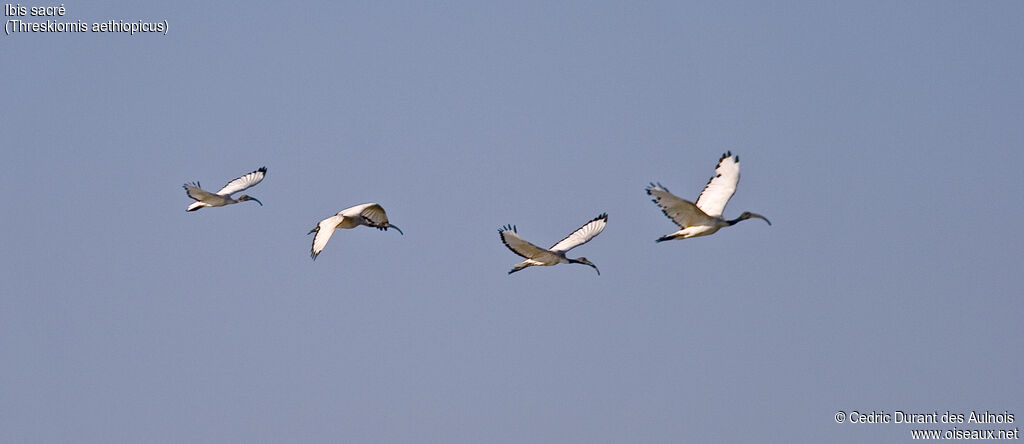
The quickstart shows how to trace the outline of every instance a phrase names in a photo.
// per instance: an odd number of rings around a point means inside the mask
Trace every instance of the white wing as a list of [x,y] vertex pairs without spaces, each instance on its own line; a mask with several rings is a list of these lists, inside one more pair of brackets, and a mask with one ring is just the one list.
[[193,184],[187,184],[183,185],[186,192],[189,197],[197,201],[201,201],[208,198],[213,196],[213,194],[201,189],[198,183]]
[[593,219],[551,247],[550,250],[554,252],[566,252],[575,247],[584,244],[603,231],[607,223],[607,214],[605,213]]
[[509,249],[518,255],[528,259],[537,259],[549,255],[553,256],[551,252],[535,245],[519,237],[514,226],[506,225],[499,230],[501,240]]
[[736,190],[740,175],[738,156],[734,156],[728,151],[720,159],[715,172],[715,176],[711,178],[696,202],[696,206],[709,216],[720,217],[723,213],[725,206]]
[[665,215],[682,228],[686,228],[690,226],[703,225],[709,218],[702,210],[692,203],[676,196],[660,185],[651,184],[646,190],[649,195],[653,197],[652,201],[660,207]]
[[368,225],[377,228],[384,229],[388,227],[389,225],[385,210],[378,204],[372,203],[367,206],[360,211],[359,215],[366,221]]
[[310,231],[316,233],[311,248],[311,257],[315,260],[325,247],[334,233],[338,225],[345,217],[341,215],[335,215],[319,222],[316,228]]
[[229,182],[215,194],[227,196],[254,186],[263,180],[267,171],[266,167],[261,167],[261,168],[248,174],[244,175]]

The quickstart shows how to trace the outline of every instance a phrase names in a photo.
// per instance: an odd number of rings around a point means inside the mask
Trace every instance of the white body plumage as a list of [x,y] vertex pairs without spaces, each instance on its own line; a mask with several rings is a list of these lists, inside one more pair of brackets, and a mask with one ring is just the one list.
[[744,212],[736,219],[728,220],[722,217],[725,206],[736,190],[740,176],[738,156],[734,156],[730,151],[720,157],[715,174],[708,182],[695,203],[677,197],[660,184],[651,183],[646,189],[647,194],[652,196],[654,202],[662,209],[663,213],[679,226],[680,230],[658,238],[657,242],[675,239],[683,239],[714,234],[720,229],[750,218],[759,218],[771,225],[767,218],[756,213]]
[[254,186],[261,182],[264,178],[267,172],[267,167],[262,167],[257,170],[237,178],[229,182],[214,194],[206,191],[201,188],[198,182],[183,185],[187,195],[196,201],[189,205],[186,211],[194,211],[204,207],[218,207],[245,201],[255,201],[262,207],[262,203],[257,199],[246,195],[242,195],[237,199],[233,199],[231,195]]
[[322,220],[307,234],[315,233],[311,249],[311,257],[315,260],[327,244],[336,229],[350,229],[361,225],[373,227],[385,231],[392,228],[404,235],[401,229],[389,223],[385,210],[378,203],[365,203],[342,210],[335,215]]
[[589,241],[602,232],[607,223],[607,214],[601,214],[584,225],[548,249],[544,249],[524,240],[518,236],[516,228],[509,224],[498,229],[501,240],[510,250],[527,259],[515,265],[508,273],[510,274],[531,266],[550,266],[568,263],[576,263],[591,266],[600,276],[600,272],[596,266],[584,257],[574,258],[567,258],[566,253],[570,250]]

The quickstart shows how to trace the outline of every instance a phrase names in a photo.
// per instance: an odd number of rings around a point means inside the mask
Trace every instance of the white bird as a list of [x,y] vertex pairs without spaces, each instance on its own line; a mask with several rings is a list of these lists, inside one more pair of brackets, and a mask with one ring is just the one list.
[[507,225],[498,230],[502,241],[510,250],[527,259],[515,265],[507,274],[510,274],[530,266],[552,266],[557,264],[572,263],[588,265],[600,273],[597,267],[583,256],[575,259],[565,257],[566,253],[573,248],[586,243],[603,231],[607,222],[607,214],[601,214],[584,225],[548,249],[541,248],[519,237],[515,226]]
[[681,227],[679,231],[657,238],[656,243],[679,238],[688,238],[711,235],[724,227],[732,226],[740,221],[752,218],[759,218],[771,225],[767,218],[756,213],[744,212],[736,219],[727,220],[722,217],[725,206],[736,190],[740,175],[738,157],[728,152],[722,155],[716,168],[715,176],[711,178],[698,198],[695,204],[674,195],[661,185],[652,183],[646,189],[648,195],[652,196],[654,201],[671,220]]
[[230,195],[254,186],[263,180],[267,171],[267,167],[262,167],[257,170],[228,182],[225,186],[215,193],[211,193],[201,189],[198,182],[183,185],[188,196],[196,201],[189,205],[186,211],[194,211],[204,207],[217,207],[251,200],[256,202],[262,206],[262,204],[258,199],[246,195],[242,195],[237,199],[232,199]]
[[335,215],[320,221],[308,234],[316,233],[313,240],[311,251],[311,257],[315,260],[325,247],[336,229],[350,229],[360,225],[370,226],[385,231],[389,228],[393,228],[403,235],[402,230],[389,223],[384,209],[378,203],[366,203],[341,210]]

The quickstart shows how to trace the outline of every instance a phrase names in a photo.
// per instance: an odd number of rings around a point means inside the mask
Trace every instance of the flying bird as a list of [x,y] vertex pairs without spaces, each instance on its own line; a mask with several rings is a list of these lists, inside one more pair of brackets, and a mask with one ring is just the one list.
[[555,244],[549,249],[543,249],[519,237],[515,226],[506,225],[498,230],[502,241],[510,250],[526,259],[513,267],[507,274],[510,274],[531,266],[551,266],[564,263],[572,263],[588,265],[600,274],[598,267],[584,257],[574,259],[566,257],[566,253],[570,250],[589,241],[602,232],[608,222],[606,212],[591,220],[559,242]]
[[656,242],[681,238],[683,239],[713,234],[723,227],[728,227],[746,219],[759,218],[771,225],[770,220],[759,214],[744,211],[737,219],[727,220],[722,217],[725,206],[736,190],[740,175],[738,156],[733,156],[730,151],[721,156],[714,175],[702,191],[695,204],[671,194],[667,189],[660,184],[651,183],[646,189],[647,194],[653,197],[653,202],[659,206],[665,215],[678,225],[681,229],[673,233],[658,238]]
[[389,228],[393,228],[404,235],[401,229],[389,223],[385,210],[378,203],[366,203],[341,210],[335,215],[320,221],[308,234],[316,233],[313,240],[311,251],[311,257],[315,260],[325,247],[336,229],[350,229],[360,225],[370,226],[385,231]]
[[204,207],[218,207],[245,201],[253,200],[262,206],[262,203],[258,199],[246,195],[242,195],[237,199],[233,199],[231,195],[256,185],[263,180],[267,172],[267,167],[262,167],[257,170],[237,178],[227,183],[225,186],[215,193],[211,193],[201,189],[198,182],[183,185],[188,196],[196,201],[190,204],[186,211],[194,211]]

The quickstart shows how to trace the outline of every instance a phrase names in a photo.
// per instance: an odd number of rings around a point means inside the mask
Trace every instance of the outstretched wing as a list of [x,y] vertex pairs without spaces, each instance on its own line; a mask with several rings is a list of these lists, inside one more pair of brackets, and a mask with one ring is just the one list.
[[736,190],[740,176],[738,156],[734,156],[728,151],[720,159],[715,172],[715,176],[711,178],[696,202],[696,206],[709,216],[718,217],[722,215],[726,205]]
[[386,229],[390,226],[385,210],[378,204],[374,203],[368,205],[360,211],[359,215],[366,221],[369,226],[381,229]]
[[694,204],[678,197],[669,192],[668,190],[659,184],[656,185],[652,183],[646,189],[646,193],[653,197],[652,201],[660,207],[665,215],[682,228],[697,225],[701,225],[709,218],[704,212]]
[[550,250],[554,252],[566,252],[577,246],[581,245],[589,241],[594,237],[601,233],[607,224],[607,214],[603,213],[582,226],[562,240],[552,246]]
[[528,259],[535,259],[547,255],[551,255],[552,253],[529,242],[519,237],[514,226],[510,225],[506,225],[498,230],[502,241],[509,249],[518,255]]
[[345,217],[341,215],[335,215],[319,222],[318,224],[310,233],[316,233],[311,248],[311,256],[314,261],[323,250],[334,233],[338,225]]
[[233,180],[228,183],[215,194],[227,196],[254,186],[262,181],[266,174],[267,170],[266,166],[261,168],[248,174],[244,175]]
[[193,183],[191,184],[184,184],[183,187],[186,191],[187,195],[191,198],[197,201],[201,201],[208,198],[214,195],[200,188],[199,183]]

